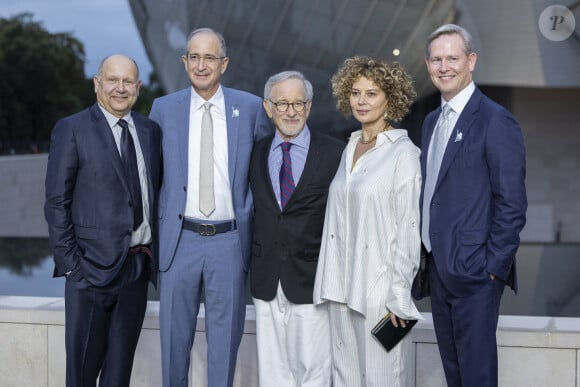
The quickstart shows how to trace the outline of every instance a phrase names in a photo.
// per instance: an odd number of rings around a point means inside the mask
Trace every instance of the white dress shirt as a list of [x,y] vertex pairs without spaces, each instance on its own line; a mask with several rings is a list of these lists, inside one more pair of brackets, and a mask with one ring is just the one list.
[[[137,160],[143,205],[143,222],[137,229],[133,231],[130,246],[134,246],[148,244],[152,242],[150,222],[149,204],[147,176],[146,167],[141,146],[131,114],[130,113],[122,118],[128,123],[129,130],[134,142]],[[118,124],[119,118],[111,114],[99,105],[99,107],[104,114],[108,123],[111,128],[119,153],[122,158],[121,151],[121,142],[122,128]]]
[[185,216],[189,218],[216,220],[231,220],[235,218],[228,169],[228,152],[226,112],[223,91],[220,85],[217,91],[208,102],[213,103],[210,109],[213,125],[214,188],[215,200],[215,211],[208,217],[201,213],[199,209],[200,144],[201,136],[201,124],[205,100],[196,93],[192,86],[191,93],[188,145],[188,177]]
[[[361,136],[361,131],[354,132],[343,154],[340,166],[330,188],[314,293],[314,304],[330,301],[346,304],[350,308],[366,316],[367,305],[381,304],[396,315],[405,319],[423,319],[411,299],[410,289],[419,264],[420,253],[419,200],[421,181],[419,150],[407,136],[407,131],[402,129],[392,129],[378,135],[375,147],[363,154],[352,169],[352,162],[356,146]],[[380,299],[369,299],[368,294],[377,294]]]

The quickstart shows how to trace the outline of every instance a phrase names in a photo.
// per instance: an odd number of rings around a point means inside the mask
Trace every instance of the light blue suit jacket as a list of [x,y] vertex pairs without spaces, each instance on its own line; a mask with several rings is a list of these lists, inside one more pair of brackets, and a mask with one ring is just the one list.
[[[190,87],[155,100],[151,109],[150,118],[162,127],[163,179],[159,202],[159,222],[160,232],[159,269],[166,272],[172,264],[182,228],[186,202],[188,177],[188,142],[190,103],[192,88]],[[245,270],[249,269],[252,223],[253,201],[249,186],[248,172],[253,143],[271,132],[269,121],[262,106],[262,99],[249,93],[222,86],[225,103],[227,126],[229,180],[232,191],[233,204],[240,240]]]
[[[475,293],[489,278],[490,273],[504,281],[517,292],[517,282],[515,256],[520,241],[519,234],[524,225],[527,206],[525,183],[525,150],[522,132],[514,118],[506,109],[492,101],[476,88],[455,125],[443,158],[430,209],[430,221],[429,234],[437,270],[446,287],[456,296],[467,296]],[[423,124],[421,166],[423,176],[425,176],[429,142],[442,108],[438,108],[427,116]]]

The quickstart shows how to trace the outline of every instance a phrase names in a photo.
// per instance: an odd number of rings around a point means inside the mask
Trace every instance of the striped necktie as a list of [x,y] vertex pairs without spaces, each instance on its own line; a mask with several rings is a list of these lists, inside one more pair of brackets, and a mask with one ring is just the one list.
[[292,144],[288,142],[284,142],[279,146],[281,146],[283,158],[279,176],[280,184],[280,190],[281,208],[284,209],[292,194],[294,190],[295,186],[292,174],[292,169],[290,152],[290,148]]

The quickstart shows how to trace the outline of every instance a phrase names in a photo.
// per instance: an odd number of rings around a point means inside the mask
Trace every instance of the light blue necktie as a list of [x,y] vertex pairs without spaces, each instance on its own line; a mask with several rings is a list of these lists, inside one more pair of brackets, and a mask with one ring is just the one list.
[[214,170],[213,147],[213,123],[210,111],[212,103],[208,102],[204,102],[204,110],[202,118],[200,146],[200,169],[199,192],[199,209],[201,213],[208,217],[214,212],[215,208],[214,183]]
[[431,203],[441,164],[445,151],[449,137],[449,133],[452,129],[450,123],[451,115],[453,111],[449,105],[445,104],[436,126],[433,132],[427,157],[428,156],[426,169],[427,173],[423,198],[422,219],[422,228],[421,233],[423,242],[427,251],[431,252],[431,242],[429,236],[430,212]]

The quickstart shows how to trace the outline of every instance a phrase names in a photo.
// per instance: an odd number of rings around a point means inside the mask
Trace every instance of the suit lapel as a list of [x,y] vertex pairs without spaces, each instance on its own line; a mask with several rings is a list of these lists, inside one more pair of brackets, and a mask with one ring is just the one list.
[[152,171],[151,166],[151,139],[149,135],[148,136],[149,131],[145,123],[141,119],[138,115],[132,114],[133,121],[136,128],[138,139],[142,153],[145,164],[146,169],[146,173],[148,184],[148,198],[154,198],[152,190],[153,188],[151,172]]
[[272,205],[279,209],[279,206],[277,200],[276,195],[274,191],[273,184],[279,184],[279,182],[272,182],[269,169],[269,158],[270,150],[272,143],[274,139],[274,136],[270,136],[270,140],[262,142],[263,146],[259,149],[255,149],[259,152],[259,172],[258,176],[264,176],[263,184],[267,186],[266,190],[269,192],[268,196]]
[[447,172],[454,159],[457,152],[465,142],[464,139],[468,134],[474,123],[479,109],[479,105],[481,98],[481,93],[476,89],[458,119],[449,139],[442,161],[435,189],[436,190]]
[[303,171],[297,186],[296,186],[292,196],[298,196],[312,180],[315,177],[317,170],[316,166],[319,164],[320,152],[320,147],[321,145],[319,140],[314,131],[310,131],[310,141],[309,148]]
[[188,182],[189,142],[189,123],[191,99],[191,87],[178,97],[177,102],[178,105],[175,117],[174,125],[173,127],[177,129],[178,143],[178,156],[182,161],[178,164],[181,168],[183,183],[184,181],[186,186]]
[[230,183],[232,187],[236,169],[236,163],[238,147],[238,137],[240,121],[240,109],[237,102],[228,88],[222,86],[224,97],[225,112],[226,118],[228,150],[228,167]]
[[91,109],[92,121],[93,129],[96,134],[96,136],[101,142],[101,148],[106,150],[108,158],[111,162],[113,169],[117,174],[122,185],[127,192],[130,192],[128,187],[127,180],[121,158],[111,129],[104,115],[96,103]]
[[300,179],[285,208],[290,208],[298,196],[299,197],[309,184],[316,176],[318,170],[317,167],[320,158],[321,144],[317,135],[312,131],[310,131],[310,142],[307,156],[305,162],[304,168],[300,177]]

